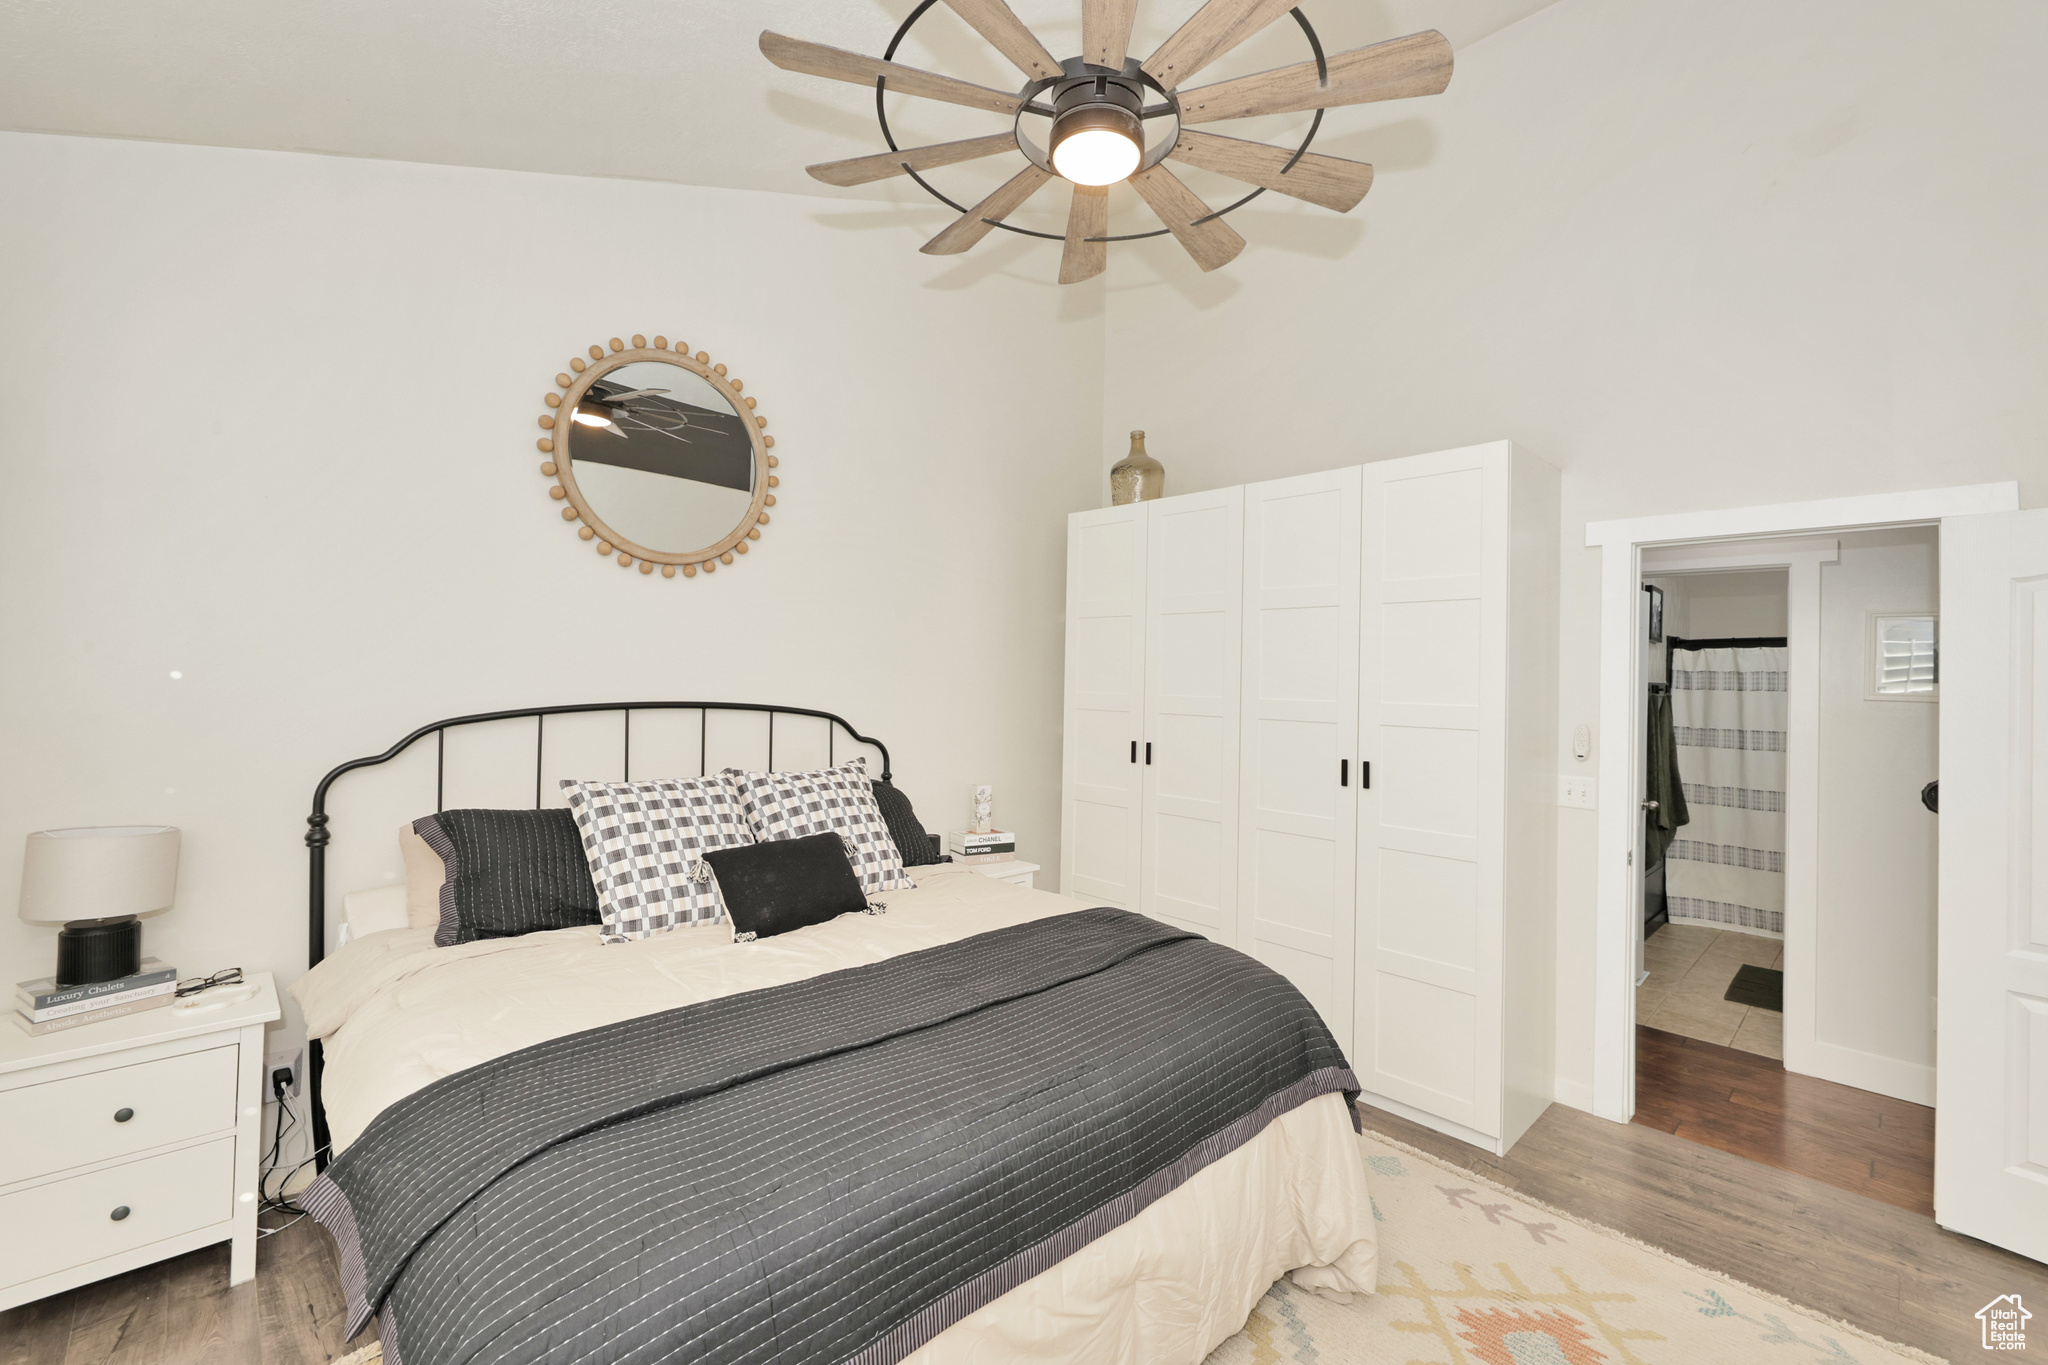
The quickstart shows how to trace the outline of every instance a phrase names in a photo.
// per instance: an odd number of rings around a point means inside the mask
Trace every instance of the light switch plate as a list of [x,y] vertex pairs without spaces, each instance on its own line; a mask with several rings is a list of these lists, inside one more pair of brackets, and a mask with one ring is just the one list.
[[1595,791],[1595,779],[1588,776],[1577,776],[1561,775],[1559,779],[1558,802],[1560,806],[1575,808],[1592,809],[1596,808]]

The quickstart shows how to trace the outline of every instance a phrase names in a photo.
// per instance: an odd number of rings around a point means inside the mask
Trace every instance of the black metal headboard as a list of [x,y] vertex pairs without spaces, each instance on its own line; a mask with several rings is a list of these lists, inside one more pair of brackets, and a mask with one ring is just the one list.
[[[430,735],[436,738],[436,810],[441,809],[445,783],[445,731],[466,726],[523,718],[535,719],[535,807],[541,806],[546,720],[548,716],[598,712],[622,713],[623,778],[630,780],[632,717],[635,711],[697,710],[700,714],[700,760],[708,764],[708,746],[701,738],[708,733],[708,714],[715,711],[765,713],[768,717],[768,769],[773,769],[775,716],[782,715],[810,717],[826,721],[828,764],[835,758],[836,736],[841,729],[856,743],[872,746],[881,753],[883,782],[892,778],[888,748],[880,741],[862,734],[837,714],[808,708],[751,703],[676,701],[597,703],[540,707],[475,714],[440,720],[416,729],[380,754],[355,759],[337,766],[320,780],[314,791],[305,839],[309,851],[308,968],[324,959],[326,939],[326,848],[331,839],[326,803],[331,786],[346,773],[387,763]],[[307,1085],[319,1168],[324,1170],[328,1131],[319,1091],[322,1060],[319,1042],[309,1042]]]

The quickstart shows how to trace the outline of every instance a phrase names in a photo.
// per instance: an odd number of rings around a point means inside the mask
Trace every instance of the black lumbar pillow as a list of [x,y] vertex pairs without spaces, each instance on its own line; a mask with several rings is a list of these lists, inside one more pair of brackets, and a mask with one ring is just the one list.
[[542,809],[476,809],[445,811],[414,821],[414,830],[442,859],[447,876],[440,893],[440,920],[435,940],[438,946],[600,923],[598,899],[575,819],[566,808]]
[[704,860],[712,867],[738,942],[768,937],[870,908],[841,836],[834,831],[800,838],[741,846],[705,853]]
[[940,860],[938,841],[924,831],[907,796],[887,781],[871,781],[871,786],[884,821],[906,867],[937,864]]

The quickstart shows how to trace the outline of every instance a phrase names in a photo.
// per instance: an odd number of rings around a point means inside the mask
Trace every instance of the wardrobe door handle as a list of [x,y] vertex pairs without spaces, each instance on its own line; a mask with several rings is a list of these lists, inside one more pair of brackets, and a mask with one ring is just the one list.
[[1148,741],[1145,744],[1145,764],[1149,767],[1152,763],[1152,742]]
[[1340,759],[1340,786],[1344,787],[1348,787],[1349,766],[1349,759]]
[[1361,760],[1360,766],[1361,770],[1361,790],[1371,789],[1371,761]]
[[1138,742],[1134,739],[1130,743],[1131,750],[1130,755],[1130,760],[1134,765],[1137,761],[1137,746]]

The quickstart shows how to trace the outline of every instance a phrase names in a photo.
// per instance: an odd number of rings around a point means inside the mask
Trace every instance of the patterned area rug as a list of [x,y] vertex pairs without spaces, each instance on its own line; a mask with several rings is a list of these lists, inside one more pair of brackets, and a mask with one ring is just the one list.
[[1877,1365],[1891,1362],[1942,1365],[1936,1358],[1829,1319],[1625,1237],[1514,1195],[1477,1176],[1368,1131],[1361,1139],[1370,1169],[1380,1240],[1380,1292],[1340,1305],[1280,1281],[1254,1310],[1244,1331],[1217,1347],[1204,1365],[1775,1365]]

